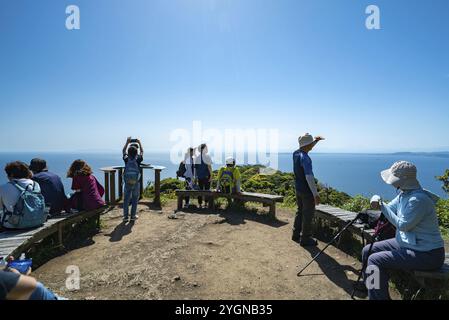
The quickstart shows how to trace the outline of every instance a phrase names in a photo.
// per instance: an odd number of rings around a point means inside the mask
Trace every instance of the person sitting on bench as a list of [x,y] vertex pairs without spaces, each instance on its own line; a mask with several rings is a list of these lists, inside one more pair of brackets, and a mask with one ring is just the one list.
[[0,301],[5,300],[67,300],[59,297],[34,278],[30,276],[31,272],[30,268],[25,276],[18,271],[12,268],[8,268],[4,270],[0,270]]
[[53,173],[48,170],[46,161],[42,159],[34,158],[31,162],[29,167],[33,174],[32,180],[37,182],[40,185],[42,194],[44,197],[46,205],[50,210],[49,212],[51,216],[59,215],[64,210],[69,211],[66,209],[67,203],[67,198],[65,193],[64,186],[60,177]]
[[395,163],[390,169],[384,170],[381,174],[382,179],[388,184],[393,186],[399,191],[399,195],[388,204],[383,202],[379,196],[374,196],[371,202],[372,209],[381,210],[383,214],[397,229],[395,238],[375,243],[370,252],[369,245],[364,248],[362,254],[362,261],[367,261],[367,267],[364,273],[365,281],[368,291],[368,295],[371,300],[389,300],[388,270],[418,270],[425,271],[438,270],[444,263],[445,256],[444,243],[440,231],[435,207],[438,197],[430,192],[423,189],[417,179],[417,167],[409,162],[401,161]]
[[91,167],[83,160],[80,159],[73,162],[67,174],[67,178],[72,178],[72,189],[74,193],[69,200],[69,204],[70,208],[80,211],[89,211],[101,208],[105,203],[102,198],[105,193],[105,188],[101,185],[93,174]]
[[241,175],[239,170],[236,166],[236,162],[234,158],[230,157],[226,159],[226,166],[222,167],[218,172],[217,191],[223,193],[232,194],[241,193]]

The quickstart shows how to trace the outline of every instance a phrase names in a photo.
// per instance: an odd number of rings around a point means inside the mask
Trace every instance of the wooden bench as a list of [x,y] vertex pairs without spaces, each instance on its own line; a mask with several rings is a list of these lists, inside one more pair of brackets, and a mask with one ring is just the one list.
[[283,202],[283,196],[256,193],[244,192],[237,194],[229,194],[213,191],[184,190],[176,190],[177,202],[177,210],[180,211],[182,210],[183,198],[190,197],[194,198],[198,197],[202,197],[210,199],[209,204],[209,209],[215,210],[214,200],[218,198],[224,198],[238,200],[244,202],[254,202],[261,203],[265,206],[269,207],[269,215],[274,218],[276,217],[276,203]]
[[[342,227],[357,217],[357,213],[326,205],[319,205],[316,209],[316,217],[330,221]],[[414,271],[410,273],[415,279],[420,284],[421,288],[425,288],[427,279],[439,280],[445,282],[449,281],[449,254],[446,254],[445,263],[441,269],[433,271]],[[374,230],[370,229],[365,229],[365,225],[355,223],[347,230],[360,236],[369,241],[373,241]],[[420,289],[415,295],[416,297],[419,293]]]
[[97,218],[97,223],[99,226],[99,219],[101,214],[106,212],[110,208],[105,206],[99,209],[91,211],[81,212],[69,215],[63,215],[50,219],[42,226],[37,228],[25,230],[6,230],[0,233],[0,260],[5,259],[10,256],[17,258],[24,252],[26,252],[31,246],[53,234],[58,233],[58,242],[61,247],[63,243],[63,228],[68,225],[71,225],[88,218]]

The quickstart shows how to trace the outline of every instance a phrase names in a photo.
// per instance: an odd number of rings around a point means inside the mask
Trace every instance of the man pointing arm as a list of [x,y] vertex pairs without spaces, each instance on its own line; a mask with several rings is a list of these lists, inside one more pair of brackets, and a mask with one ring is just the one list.
[[295,178],[296,196],[298,209],[294,223],[292,240],[298,242],[303,246],[316,246],[317,244],[316,240],[311,237],[312,233],[312,221],[315,211],[315,206],[320,204],[320,199],[313,171],[312,161],[309,155],[309,153],[316,145],[319,141],[324,140],[324,138],[318,135],[315,139],[308,133],[298,138],[299,148],[293,155],[293,161]]

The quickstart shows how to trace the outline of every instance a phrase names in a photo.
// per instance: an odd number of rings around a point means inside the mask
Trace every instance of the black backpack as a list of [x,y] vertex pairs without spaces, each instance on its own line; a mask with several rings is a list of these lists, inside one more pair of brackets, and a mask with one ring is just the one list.
[[178,171],[177,170],[176,174],[178,178],[183,178],[187,170],[184,161],[182,161],[179,166]]

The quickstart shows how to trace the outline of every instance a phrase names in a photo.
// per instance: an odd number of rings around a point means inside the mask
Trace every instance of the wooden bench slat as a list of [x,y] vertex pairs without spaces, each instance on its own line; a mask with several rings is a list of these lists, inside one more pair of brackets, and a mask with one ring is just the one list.
[[75,223],[81,220],[89,218],[100,214],[109,208],[105,206],[99,209],[91,211],[79,212],[74,214],[61,216],[57,218],[48,220],[43,226],[29,230],[7,230],[0,233],[0,257],[14,256],[15,257],[22,252],[26,251],[30,246],[52,234],[57,232],[59,228],[66,225]]

